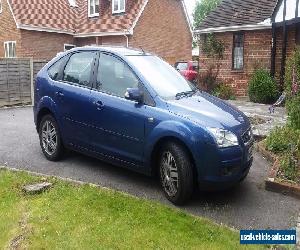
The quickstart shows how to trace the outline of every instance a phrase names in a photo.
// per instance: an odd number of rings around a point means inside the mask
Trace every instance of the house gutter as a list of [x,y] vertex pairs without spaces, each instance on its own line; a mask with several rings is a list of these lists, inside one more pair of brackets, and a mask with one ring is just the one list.
[[194,33],[195,35],[213,33],[219,33],[228,32],[243,31],[260,30],[267,29],[271,29],[272,25],[269,23],[259,23],[261,24],[247,25],[231,26],[225,27],[211,28],[194,30]]
[[70,35],[74,35],[74,31],[68,31],[59,29],[49,28],[40,27],[28,25],[21,24],[17,24],[17,28],[19,29],[33,31],[48,32],[53,33],[57,33]]
[[99,36],[97,37],[106,36],[125,36],[134,34],[130,31],[125,30],[127,31],[113,32],[100,32],[84,33],[79,33],[74,35],[74,37],[81,38],[90,37]]

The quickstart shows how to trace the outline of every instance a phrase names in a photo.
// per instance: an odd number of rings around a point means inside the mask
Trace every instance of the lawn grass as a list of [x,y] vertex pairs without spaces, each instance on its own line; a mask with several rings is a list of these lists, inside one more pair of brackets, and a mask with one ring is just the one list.
[[[119,192],[103,189],[89,185],[78,185],[52,178],[46,178],[55,185],[49,190],[39,195],[27,195],[22,192],[22,185],[41,181],[43,177],[35,176],[22,172],[16,172],[0,169],[0,248],[7,248],[14,244],[19,249],[29,248],[34,249],[248,249],[248,246],[240,246],[239,241],[239,233],[226,227],[215,224],[208,220],[191,216],[181,211],[164,206],[158,203],[132,197]],[[260,249],[257,245],[252,249]]]

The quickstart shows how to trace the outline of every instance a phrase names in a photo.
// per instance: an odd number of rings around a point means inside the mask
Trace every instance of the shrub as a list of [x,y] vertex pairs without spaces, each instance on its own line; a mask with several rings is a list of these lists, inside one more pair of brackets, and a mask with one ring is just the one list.
[[254,73],[250,80],[249,85],[248,93],[249,95],[250,101],[254,102],[263,103],[270,103],[274,101],[278,96],[279,94],[275,80],[270,76],[269,72],[263,69],[259,69],[254,72]]
[[207,93],[212,93],[212,91],[216,88],[217,84],[217,77],[219,73],[219,66],[215,67],[217,66],[213,64],[210,64],[207,69],[206,72],[202,73],[199,79],[200,87],[203,90],[209,92]]
[[219,59],[223,59],[223,55],[225,50],[225,47],[223,42],[218,40],[213,33],[211,33],[206,35],[206,39],[204,39],[202,47],[203,52],[209,57],[212,58]]
[[286,179],[293,181],[297,181],[298,177],[298,170],[299,172],[298,162],[296,158],[294,157],[293,152],[288,152],[281,158],[279,172],[280,170],[279,175],[284,177]]
[[233,89],[229,86],[223,83],[220,83],[213,91],[213,95],[218,97],[222,99],[229,100],[233,100],[235,99],[235,95]]
[[283,153],[288,150],[292,147],[292,144],[296,144],[300,147],[300,131],[295,130],[290,127],[276,127],[276,128],[272,130],[268,137],[267,136],[266,143],[267,149],[275,153]]
[[289,99],[287,103],[288,118],[291,126],[296,129],[300,130],[300,94],[299,94],[295,96],[294,97]]
[[293,55],[294,56],[291,56],[287,62],[285,78],[285,90],[287,97],[287,108],[289,119],[290,125],[296,129],[300,129],[300,74],[300,49],[298,48],[297,48]]
[[299,176],[300,172],[300,130],[298,130],[288,126],[280,128],[278,127],[274,129],[266,139],[266,148],[276,154],[280,155],[280,168],[278,173],[278,176],[288,180],[299,182],[300,178]]
[[286,64],[285,80],[284,85],[285,83],[285,91],[287,95],[288,98],[292,98],[292,96],[296,93],[293,93],[293,84],[297,83],[299,89],[300,71],[300,48],[298,47],[294,52],[293,54],[288,60]]

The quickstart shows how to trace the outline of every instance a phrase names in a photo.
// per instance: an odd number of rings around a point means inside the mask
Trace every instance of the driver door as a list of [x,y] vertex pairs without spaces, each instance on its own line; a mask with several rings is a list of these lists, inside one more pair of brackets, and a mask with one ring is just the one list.
[[96,105],[93,109],[93,129],[94,129],[92,141],[93,146],[96,151],[101,154],[107,155],[116,159],[135,164],[139,166],[143,160],[144,138],[145,122],[146,118],[144,110],[145,108],[143,104],[139,104],[124,97],[127,88],[137,88],[140,84],[139,80],[125,62],[113,55],[101,53],[99,61],[97,77],[97,83],[91,94],[92,102]]

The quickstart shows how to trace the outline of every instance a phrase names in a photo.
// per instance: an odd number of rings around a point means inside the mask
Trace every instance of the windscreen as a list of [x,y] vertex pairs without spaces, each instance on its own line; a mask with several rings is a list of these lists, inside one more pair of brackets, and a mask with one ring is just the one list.
[[163,98],[171,98],[175,97],[177,93],[193,91],[194,89],[190,83],[175,69],[170,65],[158,57],[156,56],[143,56],[137,55],[139,56],[127,56],[129,62],[134,65],[149,83],[159,96]]

